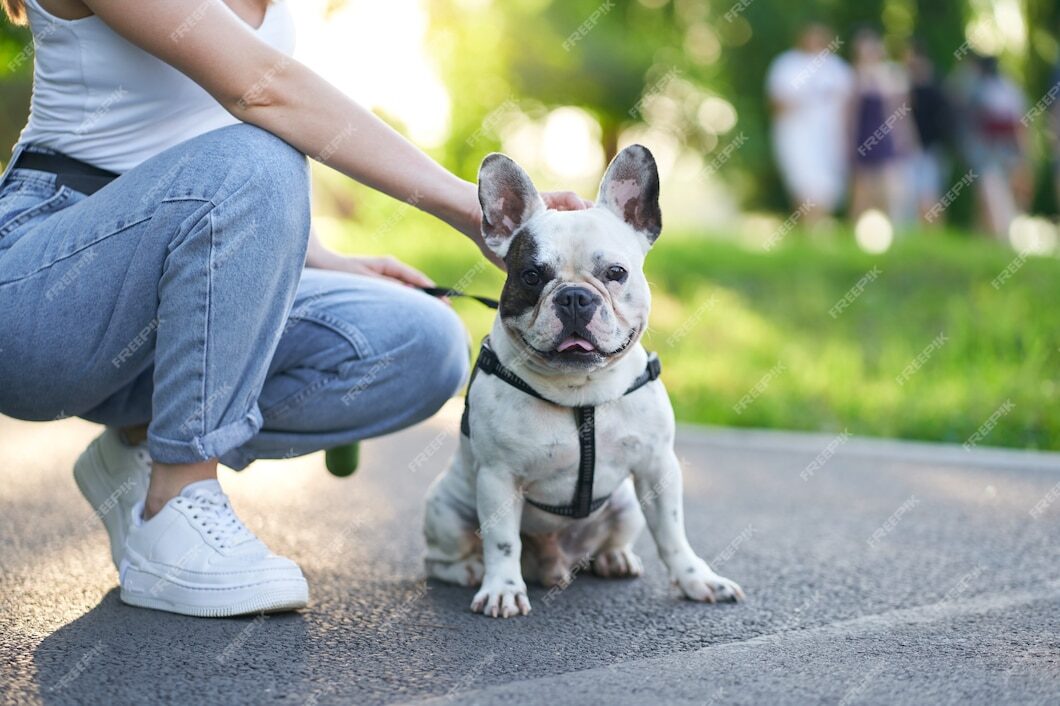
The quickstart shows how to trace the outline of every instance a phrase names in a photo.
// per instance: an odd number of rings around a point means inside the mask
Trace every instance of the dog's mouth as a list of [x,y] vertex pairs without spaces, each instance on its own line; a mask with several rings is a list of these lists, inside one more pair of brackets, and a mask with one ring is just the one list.
[[618,355],[628,348],[635,339],[639,329],[635,327],[630,332],[622,344],[614,350],[608,351],[602,350],[597,343],[587,332],[571,332],[561,338],[552,350],[542,350],[535,347],[520,333],[523,343],[536,354],[545,359],[565,361],[573,363],[590,363],[600,361]]
[[572,333],[561,341],[556,348],[556,352],[561,353],[573,352],[582,353],[591,353],[597,351],[597,347],[592,341],[585,337],[576,333]]

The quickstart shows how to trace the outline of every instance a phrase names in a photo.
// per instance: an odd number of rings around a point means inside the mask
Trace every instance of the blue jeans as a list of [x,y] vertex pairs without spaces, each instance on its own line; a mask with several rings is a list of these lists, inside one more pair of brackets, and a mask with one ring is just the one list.
[[303,268],[310,224],[308,171],[305,158],[281,139],[247,124],[210,132],[159,154],[90,196],[56,184],[54,174],[31,170],[9,170],[0,183],[0,413],[31,421],[76,416],[115,427],[148,423],[148,448],[154,460],[175,465],[215,458],[238,470],[258,458],[292,457],[400,429],[430,416],[461,386],[468,369],[467,333],[451,309],[426,294],[380,279]]

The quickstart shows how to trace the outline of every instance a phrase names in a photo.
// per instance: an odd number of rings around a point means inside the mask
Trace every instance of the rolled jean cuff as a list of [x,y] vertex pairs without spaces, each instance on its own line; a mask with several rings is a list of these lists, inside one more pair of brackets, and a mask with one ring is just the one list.
[[148,439],[148,449],[153,461],[167,464],[184,464],[195,463],[218,458],[245,443],[259,432],[264,422],[260,411],[256,405],[242,419],[218,428],[204,435],[181,441],[160,437],[149,430]]
[[236,471],[241,471],[256,460],[255,456],[243,448],[233,448],[233,449],[219,456],[221,464]]

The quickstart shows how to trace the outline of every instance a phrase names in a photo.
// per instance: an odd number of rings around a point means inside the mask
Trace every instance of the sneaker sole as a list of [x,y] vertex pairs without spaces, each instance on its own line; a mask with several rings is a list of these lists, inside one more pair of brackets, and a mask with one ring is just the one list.
[[[231,617],[252,614],[285,612],[304,608],[308,602],[308,586],[304,578],[279,579],[261,583],[230,588],[206,587],[197,587],[178,584],[149,572],[142,571],[123,561],[121,576],[121,601],[130,605],[197,617]],[[132,586],[152,586],[145,592]]]
[[[121,504],[113,497],[117,489],[100,475],[103,464],[97,445],[93,443],[75,462],[73,475],[80,492],[92,508],[93,512],[102,522],[109,536],[113,563],[118,569],[121,559],[121,550],[124,546],[125,540],[124,527],[121,516]],[[113,503],[104,513],[103,508],[108,503]]]

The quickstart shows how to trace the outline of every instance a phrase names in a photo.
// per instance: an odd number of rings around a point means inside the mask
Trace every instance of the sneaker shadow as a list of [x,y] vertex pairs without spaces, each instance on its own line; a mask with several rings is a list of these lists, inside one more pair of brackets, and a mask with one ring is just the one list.
[[268,700],[303,702],[309,686],[303,682],[308,644],[306,620],[299,612],[228,619],[194,618],[128,606],[120,602],[119,589],[115,588],[92,610],[46,637],[34,652],[33,659],[37,675],[38,696],[44,704],[179,702],[196,703],[198,694],[231,694],[238,700],[253,700],[255,695]]

